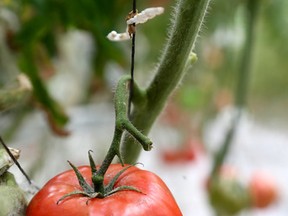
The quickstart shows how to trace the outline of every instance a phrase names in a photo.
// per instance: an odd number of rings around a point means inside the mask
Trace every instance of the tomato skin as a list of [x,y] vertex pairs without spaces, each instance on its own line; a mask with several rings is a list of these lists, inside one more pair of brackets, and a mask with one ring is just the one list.
[[252,201],[252,205],[255,207],[260,208],[265,208],[267,207],[276,201],[279,195],[278,196],[278,191],[279,191],[273,178],[267,174],[259,172],[256,172],[251,178],[249,185],[249,190],[251,194]]
[[[46,184],[33,198],[29,204],[27,209],[26,216],[85,216],[142,216],[146,215],[161,216],[177,216],[182,214],[174,198],[165,183],[156,175],[148,171],[142,170],[134,166],[125,171],[116,182],[115,187],[124,186],[132,186],[143,192],[141,193],[130,190],[117,192],[103,199],[97,198],[91,199],[86,205],[87,197],[80,195],[74,195],[67,198],[62,201],[57,205],[57,201],[65,194],[81,189],[75,174],[73,170],[69,170],[56,176],[46,183]],[[107,171],[103,184],[107,184],[123,167],[119,164],[112,164]],[[78,168],[88,183],[92,185],[91,178],[91,170],[90,166],[82,166]]]

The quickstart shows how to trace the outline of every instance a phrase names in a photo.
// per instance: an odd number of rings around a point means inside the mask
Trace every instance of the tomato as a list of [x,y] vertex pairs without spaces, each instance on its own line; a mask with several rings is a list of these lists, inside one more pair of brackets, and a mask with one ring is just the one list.
[[5,173],[0,176],[0,214],[1,216],[14,215],[24,215],[27,204],[27,203],[24,192],[17,184],[13,175],[7,171]]
[[202,145],[200,141],[192,139],[187,140],[180,149],[173,149],[163,150],[161,153],[162,158],[165,162],[170,163],[177,163],[181,162],[182,163],[195,161],[201,153],[202,155],[204,151]]
[[230,165],[225,164],[221,166],[219,174],[221,177],[222,178],[226,179],[227,180],[237,180],[238,176],[237,173],[237,169],[234,167]]
[[196,155],[195,149],[191,148],[184,148],[186,149],[181,149],[169,150],[163,151],[162,156],[163,160],[168,163],[181,162],[188,162],[193,161],[195,160],[197,156]]
[[175,150],[166,150],[161,153],[162,158],[165,162],[170,163],[177,162],[182,159],[182,152]]
[[[118,178],[114,187],[125,186],[131,186],[141,191],[140,193],[134,190],[123,190],[115,193],[104,198],[96,198],[90,199],[82,195],[74,195],[68,197],[57,204],[57,201],[65,195],[76,190],[81,190],[79,183],[73,170],[69,170],[56,176],[46,183],[46,184],[33,198],[29,204],[27,209],[26,216],[87,216],[145,216],[149,215],[158,216],[177,216],[182,214],[175,200],[170,191],[163,181],[156,175],[148,171],[142,170],[134,166],[132,166],[123,173]],[[108,184],[118,172],[124,168],[119,164],[112,164],[106,172],[104,180],[104,184]],[[82,166],[77,168],[88,183],[92,186],[91,173],[91,166]]]
[[209,194],[209,199],[211,204],[219,216],[220,215],[233,215],[250,206],[250,198],[248,190],[238,179],[236,169],[227,165],[225,165],[220,168],[219,173],[215,175],[212,179],[210,177],[205,184]]
[[[233,181],[237,181],[238,176],[237,175],[237,169],[236,171],[235,167],[225,164],[221,166],[218,172],[218,178],[223,179],[221,180]],[[206,190],[208,190],[211,185],[211,176],[209,176],[204,183]]]
[[270,176],[269,175],[264,173],[256,172],[252,177],[249,184],[249,189],[251,194],[252,202],[252,206],[260,208],[264,208],[268,206],[276,201],[278,197],[278,189],[274,179]]

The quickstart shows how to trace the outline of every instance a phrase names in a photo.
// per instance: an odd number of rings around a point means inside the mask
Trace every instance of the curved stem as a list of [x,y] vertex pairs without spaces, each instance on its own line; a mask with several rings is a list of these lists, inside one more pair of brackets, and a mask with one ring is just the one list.
[[[196,40],[208,7],[210,0],[179,0],[175,12],[174,22],[170,31],[171,32],[166,46],[163,53],[159,66],[156,71],[156,75],[148,87],[146,93],[146,103],[141,105],[135,106],[131,115],[131,120],[134,126],[140,130],[145,134],[148,134],[153,124],[163,108],[169,96],[180,82],[185,73],[185,65]],[[128,136],[125,136],[122,150],[125,162],[128,163],[134,163],[137,159],[141,151],[141,147],[135,143],[135,141]]]
[[[130,76],[123,76],[119,81],[116,89],[115,96],[115,107],[116,119],[114,135],[111,145],[105,158],[102,164],[99,169],[93,176],[92,180],[94,184],[94,188],[101,191],[104,187],[103,182],[105,173],[112,162],[115,156],[117,155],[123,165],[124,165],[120,151],[120,145],[122,136],[125,130],[131,134],[143,147],[146,150],[151,150],[152,143],[149,138],[142,134],[137,128],[133,126],[128,117],[129,95],[129,85],[131,80]],[[138,92],[138,90],[135,91]]]

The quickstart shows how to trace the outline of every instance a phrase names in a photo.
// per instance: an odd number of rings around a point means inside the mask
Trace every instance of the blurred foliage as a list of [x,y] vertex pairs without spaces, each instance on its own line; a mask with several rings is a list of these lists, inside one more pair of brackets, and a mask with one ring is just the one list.
[[[11,11],[18,19],[19,27],[15,28],[8,25],[0,19],[0,24],[5,30],[5,43],[15,56],[20,71],[28,75],[33,85],[34,99],[46,113],[51,123],[55,127],[62,128],[68,120],[64,110],[49,94],[46,87],[45,68],[53,68],[53,60],[59,56],[59,37],[71,29],[87,31],[94,40],[94,52],[91,66],[94,70],[94,76],[89,85],[93,86],[95,82],[102,80],[107,63],[113,61],[128,71],[130,59],[129,50],[130,43],[114,43],[107,40],[106,36],[111,30],[124,31],[125,27],[125,17],[132,7],[132,1],[124,0],[83,0],[79,1],[59,0],[1,0],[0,8]],[[201,37],[195,49],[199,60],[193,68],[193,72],[187,74],[182,86],[175,94],[175,99],[183,108],[192,112],[203,112],[203,110],[218,110],[227,105],[232,104],[235,85],[236,85],[243,43],[245,37],[244,30],[245,15],[243,6],[247,0],[237,0],[231,1],[220,0],[213,1],[201,33]],[[249,86],[250,103],[259,102],[259,98],[264,104],[266,99],[279,97],[287,101],[288,74],[287,73],[288,63],[285,59],[288,53],[287,37],[288,33],[287,25],[288,21],[288,3],[284,0],[259,0],[260,10],[257,19],[256,38],[253,53],[253,69]],[[151,69],[159,57],[169,30],[169,18],[174,1],[170,0],[137,1],[139,11],[149,6],[165,6],[165,14],[145,25],[139,26],[136,41],[136,65],[138,76],[143,79],[149,79]],[[6,85],[7,79],[0,75],[0,84],[3,89]],[[5,62],[0,60],[0,74],[2,74],[1,67]]]
[[108,61],[114,60],[122,65],[127,65],[127,59],[123,54],[123,50],[119,48],[118,44],[112,43],[106,39],[106,35],[115,27],[117,22],[123,19],[118,17],[125,17],[122,13],[127,13],[128,9],[128,1],[120,0],[111,1],[99,0],[72,1],[66,0],[12,0],[10,1],[5,1],[2,5],[16,14],[20,24],[20,29],[14,32],[12,28],[6,28],[7,43],[10,49],[17,54],[18,61],[21,71],[27,74],[31,81],[34,89],[34,96],[46,112],[55,127],[62,127],[67,122],[68,118],[62,109],[49,94],[46,89],[45,84],[41,74],[41,69],[51,63],[51,58],[58,56],[57,42],[59,35],[63,34],[70,29],[80,29],[89,32],[93,38],[95,43],[95,49],[97,52],[94,56],[95,75],[102,78],[105,65]]
[[[106,36],[110,31],[115,30],[120,32],[125,30],[125,18],[132,7],[132,0],[82,0],[78,1],[62,0],[0,0],[0,34],[4,32],[4,38],[0,38],[0,54],[5,56],[3,41],[12,55],[19,70],[28,76],[33,86],[33,97],[29,99],[19,100],[23,92],[10,86],[11,79],[5,75],[14,73],[1,66],[6,65],[6,59],[0,59],[0,111],[4,111],[1,102],[5,102],[3,107],[12,106],[16,100],[18,108],[15,113],[9,120],[8,136],[13,132],[27,111],[27,106],[38,106],[44,111],[52,129],[59,135],[67,135],[67,132],[63,129],[68,120],[68,116],[55,99],[51,97],[47,89],[46,73],[48,67],[55,73],[58,73],[53,67],[53,59],[59,57],[59,37],[71,30],[82,30],[89,34],[94,42],[94,51],[91,63],[94,73],[93,77],[88,85],[92,86],[99,81],[103,82],[105,68],[109,62],[114,62],[129,71],[129,53],[130,43],[114,43],[107,40]],[[178,119],[180,111],[194,115],[201,113],[203,118],[220,111],[223,107],[235,104],[235,88],[239,79],[239,71],[245,38],[245,23],[246,19],[245,6],[246,2],[256,0],[218,0],[212,2],[201,33],[195,48],[199,61],[189,69],[180,88],[175,93],[173,100],[182,108],[176,111]],[[263,107],[266,109],[276,105],[283,108],[288,105],[288,62],[286,58],[288,54],[288,0],[258,0],[259,10],[256,22],[255,42],[252,52],[252,65],[248,85],[248,108],[253,107],[255,112]],[[145,80],[150,80],[153,67],[163,48],[169,29],[170,12],[175,1],[169,0],[148,0],[137,2],[139,11],[150,6],[165,6],[165,14],[147,24],[137,27],[136,48],[136,77]],[[8,10],[16,16],[19,25],[12,26],[1,15],[4,10]],[[212,191],[217,199],[211,200],[218,206],[218,187],[216,191]],[[183,121],[190,136],[192,126]],[[195,117],[196,124],[201,124],[205,119],[199,120]],[[232,197],[233,202],[230,206],[236,205]],[[91,92],[87,92],[88,97]]]
[[[243,51],[243,44],[245,40],[245,22],[246,16],[244,7],[247,0],[240,0],[230,1],[221,0],[212,2],[210,10],[201,33],[201,38],[196,47],[196,51],[199,60],[196,64],[191,72],[185,78],[184,83],[176,94],[175,98],[180,104],[184,104],[185,110],[189,109],[192,113],[205,111],[209,113],[217,111],[225,106],[233,104],[235,97],[235,88],[239,77],[238,73],[241,62],[241,55]],[[254,46],[252,53],[251,72],[248,83],[248,107],[253,107],[254,111],[262,107],[266,107],[266,112],[271,103],[270,99],[280,102],[278,106],[281,107],[288,102],[288,76],[287,71],[288,65],[285,59],[287,55],[288,47],[287,37],[288,29],[286,28],[288,20],[288,2],[284,0],[258,0],[259,10],[256,19]]]

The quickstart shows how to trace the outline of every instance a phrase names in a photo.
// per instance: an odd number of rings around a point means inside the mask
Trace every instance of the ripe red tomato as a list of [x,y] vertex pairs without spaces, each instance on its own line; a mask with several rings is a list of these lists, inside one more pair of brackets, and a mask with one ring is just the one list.
[[164,161],[168,163],[172,163],[177,162],[182,159],[182,152],[181,152],[174,150],[163,150],[165,151],[161,152],[161,155]]
[[193,139],[190,138],[189,140],[185,141],[185,142],[181,148],[177,149],[172,149],[164,150],[161,152],[161,156],[164,161],[168,163],[185,163],[195,161],[198,157],[199,155],[203,154],[204,151],[201,143],[199,140]]
[[[132,186],[142,192],[127,190],[117,192],[105,198],[93,198],[87,202],[87,197],[80,195],[73,195],[63,200],[57,204],[58,200],[65,195],[76,190],[81,190],[75,174],[73,170],[69,170],[58,175],[51,179],[33,198],[27,208],[26,216],[92,216],[145,216],[149,215],[158,216],[180,216],[182,214],[174,198],[165,183],[156,175],[148,171],[142,170],[134,166],[122,173],[116,182],[115,187],[124,186]],[[119,164],[112,164],[107,171],[103,184],[107,184],[123,167]],[[91,170],[90,166],[82,166],[78,168],[87,182],[92,185],[91,178]]]
[[252,177],[250,182],[249,185],[249,189],[251,194],[252,202],[252,206],[260,208],[264,208],[268,206],[277,200],[278,196],[278,189],[276,184],[273,178],[267,174],[258,172],[256,172]]
[[195,149],[190,148],[187,148],[183,149],[167,150],[163,151],[162,156],[163,160],[168,163],[183,162],[190,162],[195,160],[197,156],[195,155],[197,154],[195,150]]

